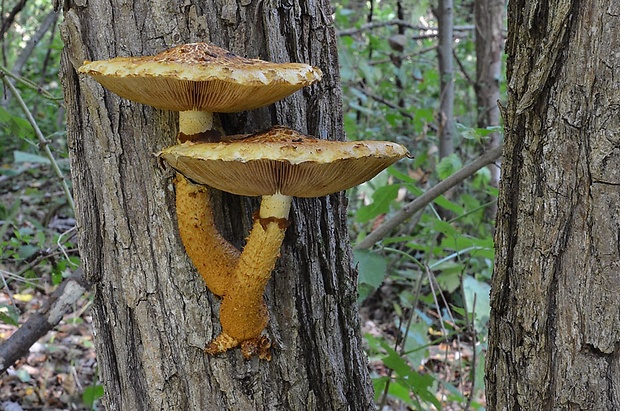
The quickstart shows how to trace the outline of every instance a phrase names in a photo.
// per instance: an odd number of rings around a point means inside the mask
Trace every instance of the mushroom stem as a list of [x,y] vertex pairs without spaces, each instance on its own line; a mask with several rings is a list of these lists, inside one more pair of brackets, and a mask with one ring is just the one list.
[[234,271],[229,289],[225,293],[220,309],[220,320],[222,327],[222,332],[238,341],[242,341],[258,338],[268,322],[268,313],[263,298],[264,290],[279,255],[288,222],[288,218],[292,197],[278,194],[263,197],[259,211],[238,263]]
[[221,297],[230,284],[233,271],[239,259],[240,251],[222,237],[215,224],[210,202],[210,195],[207,187],[195,184],[186,179],[182,174],[178,173],[175,180],[176,188],[176,207],[179,232],[186,251],[211,292]]
[[[179,114],[179,132],[187,136],[198,135],[213,128],[213,113],[204,111],[191,110],[193,111],[181,111]],[[190,137],[189,140],[193,140]]]
[[[239,260],[240,252],[221,235],[215,224],[213,213],[211,207],[211,199],[209,188],[192,183],[179,172],[175,178],[177,219],[180,235],[186,251],[210,291],[218,296],[222,296],[229,285],[234,268]],[[209,112],[192,110],[179,112],[179,130],[178,141],[195,141],[200,140],[202,135],[210,130],[213,125],[213,114]]]

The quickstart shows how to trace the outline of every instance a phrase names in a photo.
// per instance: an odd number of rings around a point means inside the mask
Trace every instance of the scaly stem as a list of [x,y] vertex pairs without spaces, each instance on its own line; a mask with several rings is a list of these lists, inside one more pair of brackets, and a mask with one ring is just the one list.
[[[225,239],[221,235],[215,223],[211,208],[210,193],[207,187],[191,183],[182,174],[178,173],[175,179],[176,191],[176,204],[179,232],[187,253],[205,282],[210,291],[219,296],[223,295],[230,284],[234,268],[239,260],[240,252]],[[202,133],[209,131],[213,124],[213,116],[211,112],[191,111],[179,113],[179,135],[185,140],[193,141],[199,139]]]
[[288,223],[288,218],[292,197],[277,194],[263,197],[259,212],[235,270],[230,288],[225,293],[220,309],[220,319],[223,329],[222,334],[229,336],[238,342],[258,338],[268,322],[268,311],[263,299],[264,290],[277,260]]
[[237,249],[221,236],[215,224],[210,204],[210,195],[207,187],[191,183],[182,174],[178,173],[175,180],[176,188],[176,207],[179,232],[187,253],[204,280],[210,291],[219,296],[224,294],[230,283],[233,271],[239,259],[240,253]]

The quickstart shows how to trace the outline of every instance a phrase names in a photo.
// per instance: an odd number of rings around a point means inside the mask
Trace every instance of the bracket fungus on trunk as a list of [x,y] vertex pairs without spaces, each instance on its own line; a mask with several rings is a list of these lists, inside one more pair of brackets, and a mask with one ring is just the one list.
[[220,312],[222,333],[209,344],[206,351],[212,354],[222,352],[241,344],[243,353],[246,357],[265,344],[261,334],[268,321],[268,313],[263,298],[264,290],[277,260],[288,222],[288,217],[293,197],[322,197],[358,185],[370,179],[387,167],[409,154],[404,147],[392,142],[376,141],[345,142],[322,140],[307,136],[287,128],[276,126],[266,131],[231,141],[216,143],[186,143],[165,149],[158,154],[178,171],[194,181],[238,195],[253,196],[262,196],[261,205],[243,251],[234,271],[228,289],[224,291]]
[[[240,57],[222,48],[205,43],[193,43],[175,47],[153,56],[135,57],[118,57],[106,60],[84,62],[78,71],[91,76],[104,87],[124,98],[161,109],[179,111],[179,129],[177,142],[220,141],[219,133],[213,131],[213,112],[227,113],[251,110],[271,104],[320,79],[322,75],[320,69],[301,63],[276,63]],[[239,258],[240,252],[222,237],[216,227],[210,207],[210,195],[207,189],[193,183],[180,174],[175,179],[177,215],[180,234],[188,255],[207,284],[208,288],[217,295],[221,295]]]

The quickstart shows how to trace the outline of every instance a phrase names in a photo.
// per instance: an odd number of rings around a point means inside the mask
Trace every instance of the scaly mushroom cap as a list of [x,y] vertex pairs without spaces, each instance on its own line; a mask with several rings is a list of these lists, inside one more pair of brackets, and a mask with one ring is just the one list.
[[271,104],[320,79],[322,74],[318,68],[299,63],[275,63],[240,57],[221,48],[205,43],[194,43],[175,47],[153,56],[141,57],[122,57],[91,62],[85,61],[78,71],[92,76],[106,88],[127,99],[162,109],[176,111],[188,111],[192,110],[223,113],[250,110]]
[[299,197],[319,197],[334,193],[363,183],[408,154],[404,147],[396,143],[380,141],[367,141],[345,142],[322,140],[306,136],[288,128],[277,126],[266,131],[236,140],[217,143],[186,143],[166,148],[158,154],[174,168],[196,182],[238,195],[253,196],[280,194]]

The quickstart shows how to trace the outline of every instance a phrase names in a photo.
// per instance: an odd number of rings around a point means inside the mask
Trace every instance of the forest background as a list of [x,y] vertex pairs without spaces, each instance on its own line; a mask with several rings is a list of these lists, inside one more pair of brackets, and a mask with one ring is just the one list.
[[[408,147],[415,158],[399,163],[369,182],[348,192],[351,237],[359,273],[359,295],[365,344],[371,367],[376,403],[383,409],[484,409],[484,360],[489,312],[489,284],[493,267],[493,234],[498,168],[476,165],[480,156],[501,142],[498,108],[482,101],[504,96],[503,72],[499,70],[504,21],[504,3],[487,1],[371,1],[334,1],[333,16],[338,35],[346,130],[349,140],[392,140]],[[50,0],[3,0],[2,9],[0,74],[3,84],[0,106],[0,231],[0,349],[17,328],[40,310],[63,283],[79,274],[79,259],[72,208],[62,92],[58,77],[61,42],[58,28],[61,17]],[[101,409],[97,400],[104,389],[99,385],[89,320],[89,293],[85,293],[71,308],[60,324],[32,347],[27,355],[1,375],[0,402],[3,406],[42,407],[49,409]],[[415,203],[423,194],[460,171],[462,182],[428,203]],[[484,18],[495,28],[495,39],[480,35],[483,22],[480,9],[491,14],[494,3],[499,13]],[[412,206],[425,205],[420,212],[412,213]]]

